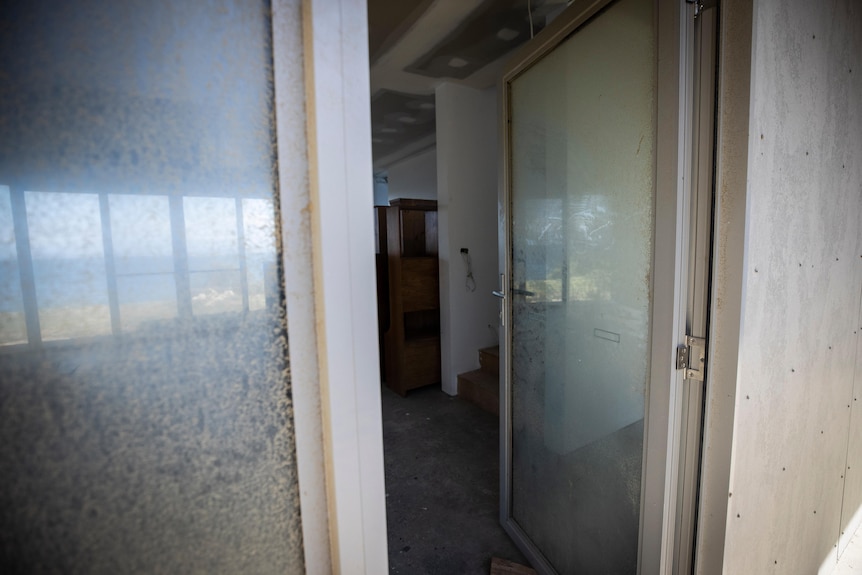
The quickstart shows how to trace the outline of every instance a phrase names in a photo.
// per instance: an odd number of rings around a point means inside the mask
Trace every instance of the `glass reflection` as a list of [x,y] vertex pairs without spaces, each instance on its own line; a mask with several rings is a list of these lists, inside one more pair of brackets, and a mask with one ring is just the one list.
[[245,255],[247,270],[247,278],[249,306],[251,310],[262,309],[266,304],[268,295],[271,302],[275,296],[274,291],[271,287],[267,290],[267,283],[272,287],[275,273],[275,226],[273,205],[271,200],[257,199],[242,199]]
[[109,195],[109,205],[111,228],[111,241],[116,278],[116,287],[121,330],[126,333],[162,320],[174,318],[177,314],[177,299],[168,198],[164,196],[113,195]]
[[236,203],[233,198],[183,197],[186,243],[188,250],[188,266],[190,274],[192,309],[194,315],[211,314],[242,310],[243,304],[241,282]]
[[45,192],[26,192],[25,197],[30,246],[42,339],[46,341],[111,334],[99,199],[98,195]]
[[[178,275],[188,274],[189,295],[194,315],[260,310],[277,300],[274,278],[276,261],[274,208],[271,199],[241,198],[241,212],[237,212],[234,198],[183,197],[183,225],[180,232],[185,239],[186,250],[176,254],[168,196],[106,194],[109,225],[103,226],[99,194],[27,192],[25,196],[29,242],[38,295],[37,305],[43,340],[70,339],[111,334],[111,316],[116,316],[124,334],[156,321],[178,317]],[[0,311],[3,315],[1,344],[26,344],[26,326],[9,187],[0,187],[0,263],[4,272],[0,295]],[[116,298],[118,308],[111,310],[110,299]],[[57,213],[65,215],[57,224]]]

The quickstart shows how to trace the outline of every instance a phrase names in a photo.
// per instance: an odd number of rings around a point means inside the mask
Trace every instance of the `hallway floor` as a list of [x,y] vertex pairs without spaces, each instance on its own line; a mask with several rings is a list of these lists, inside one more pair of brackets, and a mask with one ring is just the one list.
[[382,401],[388,536],[390,572],[394,574],[425,575],[488,575],[492,556],[526,564],[526,560],[499,524],[499,433],[497,417],[468,402],[448,396],[435,386],[413,390],[403,399],[384,386],[382,390]]

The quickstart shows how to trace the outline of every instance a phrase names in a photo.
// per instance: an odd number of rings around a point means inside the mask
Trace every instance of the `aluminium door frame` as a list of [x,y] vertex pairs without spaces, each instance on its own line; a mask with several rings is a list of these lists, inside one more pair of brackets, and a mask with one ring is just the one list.
[[[649,388],[645,403],[645,426],[638,563],[639,573],[673,573],[677,553],[677,530],[681,459],[680,446],[684,445],[681,426],[686,409],[683,403],[684,379],[674,362],[676,348],[685,341],[692,192],[689,175],[691,169],[694,6],[682,0],[656,0],[656,187],[650,340]],[[505,68],[501,84],[502,183],[500,194],[500,268],[504,293],[511,293],[511,237],[510,226],[511,202],[510,85],[514,79],[554,49],[613,0],[576,0],[550,26],[516,53]],[[505,329],[500,338],[503,389],[500,396],[501,436],[500,520],[502,525],[540,572],[553,573],[553,568],[512,518],[511,495],[512,428],[511,423],[511,303],[506,297],[502,306],[501,319]]]
[[712,222],[714,239],[712,265],[713,296],[710,306],[709,346],[710,352],[704,403],[704,426],[698,502],[698,520],[693,573],[700,575],[717,575],[723,572],[730,486],[731,453],[734,440],[736,385],[738,375],[746,271],[747,206],[751,196],[747,186],[749,150],[749,125],[753,103],[751,93],[753,59],[752,52],[755,8],[749,0],[721,0],[718,14],[715,134],[715,198]]
[[[715,163],[715,140],[718,0],[700,3],[691,42],[690,61],[687,65],[693,76],[692,95],[688,100],[691,104],[691,129],[688,137],[692,150],[687,171],[692,186],[690,212],[690,239],[686,320],[686,333],[708,342],[710,333],[709,317],[711,290]],[[704,420],[704,401],[709,372],[709,364],[704,367],[703,381],[687,380],[682,389],[679,444],[675,447],[680,457],[673,573],[692,573],[694,562]]]

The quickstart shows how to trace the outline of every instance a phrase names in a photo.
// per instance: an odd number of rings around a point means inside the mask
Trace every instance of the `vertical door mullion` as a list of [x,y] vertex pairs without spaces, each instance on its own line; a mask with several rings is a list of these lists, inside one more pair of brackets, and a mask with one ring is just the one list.
[[179,319],[190,319],[192,315],[192,305],[189,268],[185,227],[183,196],[171,195],[169,200],[174,269],[177,297],[177,311]]
[[100,212],[103,246],[103,252],[105,267],[111,326],[113,335],[119,335],[121,330],[116,269],[113,246],[113,239],[110,215],[110,210],[108,194],[104,193],[99,193]]
[[20,280],[28,341],[29,346],[36,347],[41,345],[41,333],[35,285],[35,277],[29,238],[29,231],[24,192],[19,186],[10,185],[10,197],[13,220]]
[[242,308],[244,313],[248,312],[250,308],[249,303],[249,293],[245,244],[244,227],[244,219],[242,199],[238,196],[235,200],[235,204],[238,256],[239,260],[240,282],[242,301]]

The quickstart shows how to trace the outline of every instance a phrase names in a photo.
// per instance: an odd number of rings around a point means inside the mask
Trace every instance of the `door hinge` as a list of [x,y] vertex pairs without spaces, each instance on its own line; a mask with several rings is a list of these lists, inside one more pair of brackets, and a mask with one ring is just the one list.
[[685,339],[685,344],[677,347],[676,364],[677,369],[685,371],[684,378],[697,381],[704,381],[704,375],[706,363],[706,340],[703,338],[692,337],[687,335]]

